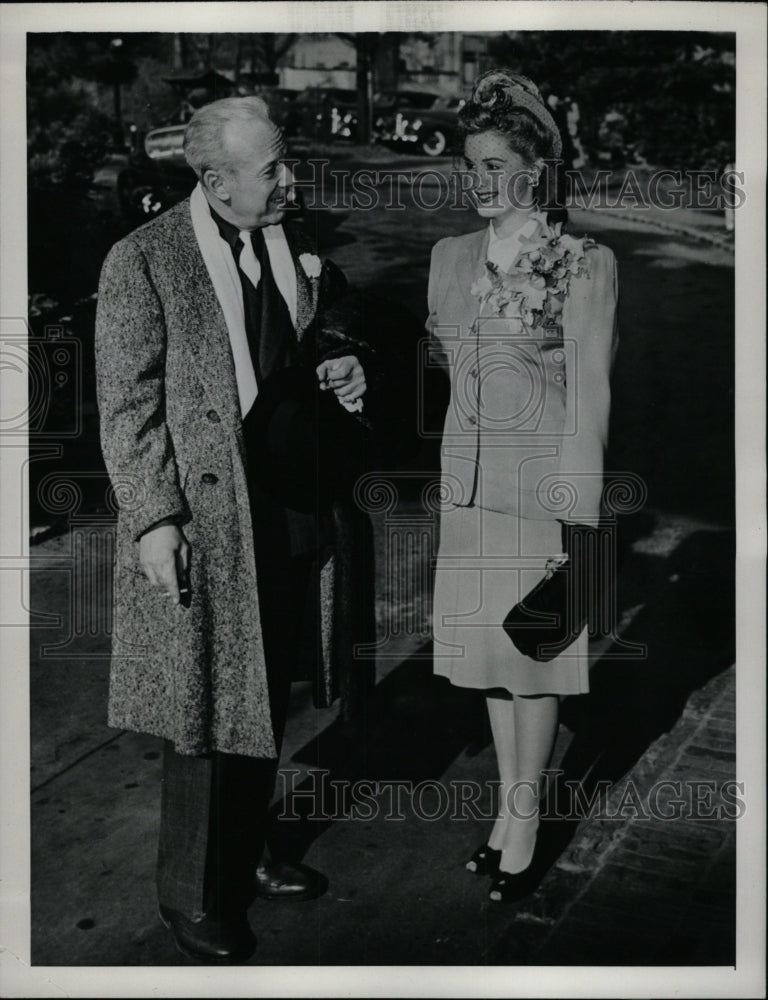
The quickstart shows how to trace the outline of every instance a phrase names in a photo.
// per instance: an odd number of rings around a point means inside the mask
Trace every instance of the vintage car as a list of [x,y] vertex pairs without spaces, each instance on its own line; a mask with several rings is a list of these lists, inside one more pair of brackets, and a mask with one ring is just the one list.
[[396,107],[382,118],[379,128],[379,141],[404,151],[408,150],[415,151],[434,157],[448,154],[453,146],[458,112],[464,102],[462,98],[450,96],[412,92],[404,100],[398,101]]
[[[287,134],[320,141],[353,141],[358,139],[358,92],[352,89],[312,87],[299,94],[291,108],[291,120],[296,125],[293,131],[286,128]],[[379,92],[374,97],[372,113],[372,142],[386,141],[392,132],[396,113],[400,111],[409,113],[429,108],[442,99],[437,94],[421,91],[400,90]]]
[[[158,214],[188,195],[196,184],[195,176],[186,163],[182,149],[185,124],[167,124],[142,133],[135,129],[131,129],[131,149],[127,164],[117,177],[117,193],[123,214],[137,225]],[[453,140],[457,112],[462,102],[460,98],[444,97],[430,92],[401,90],[378,93],[374,99],[373,120],[373,139],[400,149],[436,156],[445,154]],[[270,106],[273,117],[284,129],[289,138],[301,137],[318,141],[353,141],[357,136],[357,90],[315,87],[299,92],[284,88],[272,88],[261,94]]]
[[[151,130],[143,136],[134,132],[134,146],[127,165],[117,177],[117,192],[124,215],[133,225],[140,225],[176,204],[192,192],[198,179],[187,164],[183,152],[183,138],[186,124],[165,126]],[[295,200],[289,211],[294,218],[304,222],[316,240],[325,244],[344,217],[315,204],[317,199],[311,192],[306,196],[307,185],[312,183],[313,174],[308,164],[296,163],[293,168],[298,183],[294,192]]]
[[196,177],[184,158],[182,146],[186,125],[178,124],[152,129],[143,135],[135,130],[131,131],[131,149],[126,167],[117,175],[117,193],[122,212],[129,220],[138,224],[149,219],[170,207],[191,193],[196,183]]
[[[170,124],[152,129],[143,134],[131,128],[131,147],[127,165],[119,174],[117,180],[117,193],[124,216],[139,224],[166,209],[191,193],[197,181],[193,172],[188,166],[183,153],[183,140],[186,124]],[[295,102],[299,92],[288,88],[271,88],[261,94],[269,106],[272,117],[290,136],[295,130]]]
[[316,141],[355,140],[357,130],[357,90],[338,88],[310,87],[299,93],[291,106],[290,127],[284,127],[288,136],[297,136]]

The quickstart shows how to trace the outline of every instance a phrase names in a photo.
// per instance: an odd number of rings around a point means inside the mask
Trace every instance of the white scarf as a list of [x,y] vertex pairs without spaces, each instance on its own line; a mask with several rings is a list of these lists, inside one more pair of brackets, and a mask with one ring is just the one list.
[[[190,197],[190,209],[194,232],[206,267],[208,271],[227,326],[233,357],[242,417],[247,414],[257,396],[258,388],[246,334],[242,287],[234,258],[228,243],[222,238],[210,211],[210,206],[199,183]],[[281,224],[262,229],[275,282],[287,305],[292,322],[295,327],[297,314],[297,282],[294,262]]]

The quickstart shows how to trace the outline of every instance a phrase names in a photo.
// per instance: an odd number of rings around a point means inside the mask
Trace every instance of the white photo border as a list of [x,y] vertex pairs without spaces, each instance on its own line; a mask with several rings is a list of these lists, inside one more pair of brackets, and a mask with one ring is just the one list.
[[[737,167],[746,174],[747,207],[737,214],[735,237],[736,279],[737,736],[738,777],[748,789],[748,808],[737,829],[738,873],[737,965],[735,969],[670,967],[561,968],[529,967],[464,968],[450,967],[276,967],[210,968],[36,967],[30,965],[29,854],[29,753],[28,634],[24,627],[0,628],[0,791],[3,800],[0,833],[0,991],[5,997],[242,996],[308,996],[733,997],[763,996],[765,979],[765,412],[765,346],[766,8],[764,4],[704,2],[555,0],[532,2],[411,2],[286,2],[276,3],[221,3],[5,4],[0,7],[0,229],[0,318],[27,317],[25,101],[26,31],[177,31],[183,6],[185,31],[347,31],[566,30],[695,30],[737,33]],[[28,576],[25,557],[6,559],[28,535],[27,513],[18,502],[26,449],[0,438],[0,568],[14,571],[0,573],[0,606],[16,610],[28,607]],[[18,380],[4,380],[0,416],[19,412],[25,404],[25,389]]]

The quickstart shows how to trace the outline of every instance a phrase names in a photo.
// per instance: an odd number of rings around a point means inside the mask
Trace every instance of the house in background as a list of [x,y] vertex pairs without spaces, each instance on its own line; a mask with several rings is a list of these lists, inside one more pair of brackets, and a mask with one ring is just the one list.
[[324,87],[354,89],[356,85],[356,50],[353,42],[334,34],[316,35],[300,35],[281,60],[278,69],[280,87],[301,90],[310,87]]
[[[494,36],[490,33],[440,32],[382,35],[379,39],[374,65],[374,90],[400,88],[429,90],[452,96],[466,96],[476,76],[486,68],[488,39]],[[278,72],[280,86],[300,90],[309,87],[333,87],[355,90],[357,57],[353,38],[332,34],[300,35],[280,60]]]
[[476,77],[487,68],[487,41],[494,35],[490,33],[471,34],[456,32],[442,32],[427,35],[422,33],[406,36],[400,44],[400,86],[418,85],[451,96],[467,96]]

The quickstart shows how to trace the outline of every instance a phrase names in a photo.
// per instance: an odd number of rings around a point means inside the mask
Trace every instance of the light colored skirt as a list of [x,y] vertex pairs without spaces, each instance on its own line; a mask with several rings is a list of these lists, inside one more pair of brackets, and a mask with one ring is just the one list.
[[547,559],[562,552],[561,525],[558,521],[524,519],[474,506],[452,507],[442,513],[433,605],[434,671],[459,686],[482,689],[500,688],[521,695],[588,693],[588,636],[586,628],[571,646],[547,664],[538,662],[520,653],[501,627],[509,610],[543,578]]

